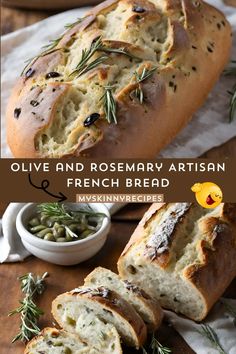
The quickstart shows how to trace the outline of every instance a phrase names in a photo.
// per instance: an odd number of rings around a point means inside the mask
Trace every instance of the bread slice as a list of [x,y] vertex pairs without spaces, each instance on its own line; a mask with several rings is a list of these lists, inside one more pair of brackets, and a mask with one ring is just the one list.
[[202,320],[236,275],[236,204],[222,204],[214,209],[205,209],[196,204],[186,203],[173,203],[167,204],[153,204],[145,215],[132,236],[130,241],[123,252],[118,262],[118,267],[120,276],[131,281],[144,289],[150,295],[160,301],[161,306],[179,312],[196,321]]
[[162,320],[163,314],[162,310],[158,302],[154,300],[139,287],[126,280],[122,280],[118,275],[107,269],[100,267],[96,267],[85,279],[84,285],[92,288],[97,287],[104,286],[109,289],[116,292],[134,307],[136,311],[144,321],[149,331],[155,331],[159,326]]
[[60,295],[52,302],[52,313],[58,324],[66,330],[72,332],[79,332],[80,324],[80,317],[87,313],[88,314],[93,314],[94,318],[97,318],[104,322],[109,323],[114,325],[125,344],[131,346],[138,348],[143,345],[146,339],[146,326],[141,318],[131,306],[116,293],[104,287],[101,287],[94,289],[87,287],[81,287]]
[[87,343],[82,341],[78,335],[69,333],[62,330],[58,330],[54,328],[45,328],[39,335],[30,341],[27,345],[25,349],[24,354],[99,354],[99,352],[90,347]]

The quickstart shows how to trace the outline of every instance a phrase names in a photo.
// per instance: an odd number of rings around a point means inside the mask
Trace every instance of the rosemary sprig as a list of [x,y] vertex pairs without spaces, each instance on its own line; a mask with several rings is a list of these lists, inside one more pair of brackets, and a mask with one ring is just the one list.
[[82,22],[84,21],[82,20],[84,20],[89,16],[85,16],[82,18],[77,18],[76,21],[75,21],[71,23],[69,23],[64,26],[66,30],[67,29],[71,29],[77,25],[78,24]]
[[108,123],[113,123],[117,124],[116,111],[116,102],[112,92],[114,86],[105,86],[104,89],[104,94],[101,98],[100,100],[102,100],[106,119],[107,119]]
[[141,85],[141,83],[153,75],[156,70],[156,67],[154,67],[150,69],[147,69],[146,67],[142,70],[141,74],[138,74],[135,70],[135,76],[136,82],[138,85],[138,87],[134,90],[135,95],[141,104],[142,104],[144,100],[144,96],[143,91]]
[[19,279],[21,283],[21,290],[25,295],[24,299],[20,301],[20,306],[14,310],[10,312],[8,316],[10,316],[21,313],[21,321],[20,330],[18,334],[13,338],[12,343],[18,340],[25,342],[29,341],[32,337],[38,334],[40,330],[37,324],[40,316],[44,313],[34,302],[35,295],[39,295],[43,293],[44,289],[44,281],[48,274],[47,272],[40,276],[35,276],[31,273],[26,274],[20,277]]
[[[228,91],[228,92],[231,96],[229,104],[230,108],[229,109],[229,123],[230,123],[235,119],[236,115],[236,84],[235,84],[232,89],[232,91]],[[231,75],[236,77],[236,60],[232,60],[231,62],[233,65],[234,66],[230,66],[224,70],[224,74],[227,75]]]
[[142,61],[142,59],[130,53],[126,50],[124,49],[126,48],[113,48],[106,46],[103,45],[97,50],[109,53],[121,54],[126,56],[132,59],[139,60],[137,61]]
[[213,328],[209,325],[202,325],[201,328],[200,332],[199,330],[198,332],[206,338],[212,343],[213,347],[218,350],[220,354],[227,354],[224,350],[219,341],[219,339],[216,333]]
[[98,37],[95,42],[94,40],[91,45],[88,49],[83,49],[81,58],[75,69],[70,75],[72,75],[76,73],[79,77],[81,73],[81,72],[87,68],[87,63],[95,53],[98,49],[98,48],[102,46],[102,44],[101,37]]
[[147,349],[143,347],[142,348],[143,354],[169,354],[173,351],[170,348],[163,346],[159,341],[158,342],[153,333],[153,335],[149,346]]
[[142,59],[135,56],[130,53],[123,48],[113,48],[103,45],[102,38],[100,35],[99,37],[92,42],[91,46],[87,49],[82,50],[82,55],[80,60],[75,69],[70,75],[70,76],[76,74],[77,74],[77,78],[78,77],[85,73],[94,68],[103,62],[109,57],[105,55],[101,56],[90,63],[88,65],[88,62],[96,52],[101,51],[101,52],[110,53],[122,54],[134,59],[141,61]]
[[58,203],[42,203],[37,206],[38,212],[47,217],[54,217],[58,219],[59,220],[73,220],[77,214],[81,214],[89,216],[107,216],[103,213],[100,213],[93,210],[88,204],[82,205],[81,204],[80,208],[75,210],[69,211],[64,204]]
[[104,55],[97,58],[91,62],[85,65],[83,69],[77,70],[77,69],[70,74],[70,76],[76,73],[77,74],[76,77],[78,77],[93,69],[97,66],[102,63],[109,58],[108,57]]

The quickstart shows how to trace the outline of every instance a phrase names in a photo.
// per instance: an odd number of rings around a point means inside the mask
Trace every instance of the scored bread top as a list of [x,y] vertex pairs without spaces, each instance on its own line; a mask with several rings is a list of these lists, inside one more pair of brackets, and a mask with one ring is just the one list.
[[[216,80],[228,57],[230,45],[230,26],[221,13],[200,0],[135,0],[108,0],[93,9],[81,22],[77,21],[57,42],[56,46],[42,54],[27,67],[14,90],[7,109],[7,133],[10,147],[15,157],[56,157],[76,155],[78,156],[151,157],[177,133],[203,101]],[[74,72],[81,58],[100,36],[103,47],[121,50],[129,55],[96,51],[90,62],[105,56],[100,64],[79,77]],[[107,114],[102,99],[106,86],[112,86],[117,108],[117,124],[109,124],[106,118]],[[157,68],[145,81],[139,84],[137,80],[137,73],[140,77],[145,69],[150,70]],[[89,126],[84,126],[85,119],[95,112],[101,117]],[[204,87],[195,94],[189,96],[189,90],[197,83]],[[136,96],[141,87],[145,103],[140,103]]]
[[[204,209],[197,204],[187,203],[173,203],[163,204],[153,204],[146,214],[134,232],[129,242],[118,261],[119,274],[124,278],[128,277],[131,281],[139,280],[139,267],[145,267],[151,274],[155,274],[155,269],[162,270],[162,276],[166,271],[166,277],[173,274],[173,278],[180,279],[185,283],[194,288],[201,297],[203,305],[201,313],[198,313],[196,317],[190,317],[198,321],[204,318],[211,307],[218,299],[236,275],[236,203],[223,203],[214,209]],[[158,275],[155,282],[155,276],[153,275],[153,286],[158,288]],[[169,222],[166,229],[162,226]],[[171,213],[175,213],[175,215],[171,217]]]

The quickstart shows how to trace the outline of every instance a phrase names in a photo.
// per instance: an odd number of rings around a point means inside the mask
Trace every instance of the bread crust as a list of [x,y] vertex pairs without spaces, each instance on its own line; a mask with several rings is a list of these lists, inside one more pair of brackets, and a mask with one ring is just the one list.
[[137,340],[137,347],[141,347],[145,343],[147,336],[147,329],[143,321],[133,308],[115,292],[105,288],[101,287],[95,290],[87,287],[82,287],[65,293],[58,296],[52,303],[52,312],[53,316],[59,325],[63,325],[62,324],[59,317],[57,313],[57,305],[63,302],[70,301],[71,297],[86,298],[87,300],[96,302],[100,304],[108,311],[114,312],[119,316],[126,319],[126,320],[130,325]]
[[[59,330],[55,328],[46,327],[40,332],[38,336],[36,336],[29,342],[27,344],[24,351],[24,354],[30,354],[31,348],[33,348],[36,343],[42,338],[44,338],[45,335],[54,336],[59,336],[61,332],[65,332],[63,330]],[[79,335],[67,333],[70,336],[74,336],[78,337],[78,341],[85,343],[85,341],[82,341],[80,337],[79,339]]]
[[[197,245],[198,262],[185,267],[182,274],[184,279],[190,283],[192,287],[196,289],[202,299],[204,305],[204,309],[197,319],[193,318],[195,320],[200,321],[204,319],[213,305],[220,297],[236,275],[236,203],[222,203],[219,208],[216,214],[211,215],[198,221],[198,228],[201,235],[204,235],[204,239],[200,239]],[[145,232],[145,228],[158,213],[162,209],[168,206],[163,203],[157,203],[152,205],[146,213],[131,237],[130,241],[125,248],[118,261],[118,269],[119,273],[122,278],[126,278],[125,259],[129,254],[130,250],[138,246],[142,239]],[[165,269],[168,264],[163,265],[158,258],[152,259],[143,253],[142,256],[146,261]],[[167,249],[171,253],[172,246],[171,241]]]
[[[148,309],[149,314],[151,311],[152,317],[152,323],[144,323],[146,324],[149,331],[152,332],[157,330],[161,323],[163,318],[163,312],[158,302],[151,298],[144,290],[137,286],[127,280],[118,279],[123,283],[125,287],[133,297],[139,298],[139,299],[142,303],[143,306],[147,309]],[[104,270],[110,272],[106,274],[112,273],[110,270],[105,269],[101,267],[98,267],[93,270],[84,280],[85,287],[86,286],[91,286],[92,280],[99,272],[103,272]],[[116,276],[119,277],[118,275],[113,273]],[[104,284],[99,284],[102,285],[106,285]]]
[[[91,128],[78,139],[78,143],[72,151],[57,157],[70,156],[79,156],[113,158],[153,158],[162,148],[168,144],[187,123],[193,114],[203,103],[211,89],[217,80],[229,57],[231,45],[230,26],[224,16],[216,9],[200,0],[194,3],[189,0],[178,1],[170,0],[164,0],[159,4],[167,16],[168,28],[167,34],[169,42],[168,48],[161,54],[160,61],[161,65],[151,79],[142,83],[142,87],[146,100],[145,104],[141,104],[136,100],[131,100],[130,93],[133,88],[133,84],[125,85],[116,95],[118,124],[109,124],[103,119],[96,124],[99,134],[95,137]],[[50,92],[51,84],[41,92],[41,98],[45,101],[37,107],[37,115],[33,118],[29,98],[38,97],[38,90],[30,92],[35,80],[65,61],[65,53],[58,48],[68,45],[75,34],[90,29],[94,30],[94,37],[98,36],[100,32],[95,20],[96,16],[103,14],[104,16],[119,3],[132,4],[129,0],[108,0],[91,10],[86,19],[65,33],[54,52],[37,59],[30,67],[35,73],[31,76],[26,78],[26,73],[20,78],[13,91],[7,109],[7,140],[14,157],[24,158],[51,157],[43,155],[38,149],[35,142],[39,134],[48,127],[55,117],[56,109],[67,93],[70,83],[58,83],[58,95]],[[143,20],[149,23],[156,16],[160,16],[154,4],[146,0],[138,0],[136,4],[144,6],[147,10]],[[137,17],[133,15],[127,21],[125,26],[133,26]],[[175,16],[182,13],[183,17],[183,24],[175,20]],[[19,117],[14,117],[14,111],[17,107],[22,110]],[[143,60],[144,65],[149,65],[148,60]],[[37,122],[45,117],[45,121]]]

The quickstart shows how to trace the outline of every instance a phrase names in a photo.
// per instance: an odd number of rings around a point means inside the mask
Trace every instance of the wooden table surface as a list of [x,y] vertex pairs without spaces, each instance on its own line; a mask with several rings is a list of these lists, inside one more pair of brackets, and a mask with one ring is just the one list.
[[[37,302],[39,306],[43,309],[45,314],[41,319],[39,324],[40,328],[53,325],[53,319],[50,312],[52,300],[59,294],[72,289],[83,284],[83,278],[97,266],[104,266],[116,272],[116,262],[136,226],[138,221],[142,216],[148,205],[130,204],[115,215],[112,221],[112,226],[106,244],[98,254],[91,259],[76,266],[65,267],[51,264],[40,260],[33,256],[28,257],[24,262],[20,263],[2,264],[0,267],[0,292],[1,296],[0,307],[0,327],[1,325],[0,351],[4,354],[23,354],[24,345],[19,342],[11,344],[12,337],[18,332],[19,324],[19,317],[7,317],[8,312],[18,306],[18,301],[22,296],[17,278],[18,277],[30,271],[36,274],[42,274],[47,271],[49,275],[46,282],[47,286],[44,293]],[[192,350],[174,329],[164,321],[157,334],[157,338],[162,344],[171,348],[173,354],[195,354]],[[224,296],[234,297],[236,292],[236,281],[234,281],[227,290]],[[139,354],[139,352],[125,349],[125,354]],[[3,213],[6,206],[0,202],[0,213]]]

